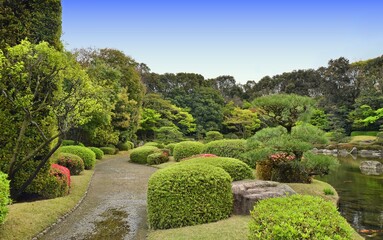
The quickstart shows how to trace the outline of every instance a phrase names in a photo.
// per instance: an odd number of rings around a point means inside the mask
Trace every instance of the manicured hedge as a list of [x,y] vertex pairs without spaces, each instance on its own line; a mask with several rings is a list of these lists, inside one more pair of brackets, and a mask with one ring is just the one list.
[[147,159],[149,155],[160,151],[157,147],[151,146],[141,146],[143,147],[139,147],[132,150],[130,156],[130,160],[135,163],[143,164],[147,164]]
[[66,153],[60,152],[56,160],[56,163],[69,169],[71,175],[79,175],[84,169],[84,161],[78,156],[74,154],[68,153]]
[[77,142],[73,140],[62,140],[61,146],[71,146],[73,145],[84,146],[84,144],[80,142]]
[[246,179],[252,179],[254,178],[253,171],[247,164],[237,159],[232,158],[218,157],[199,157],[195,158],[192,158],[186,161],[182,161],[181,164],[192,164],[196,163],[201,164],[206,164],[221,168],[225,170],[231,176],[233,181],[236,181]]
[[101,149],[105,155],[115,155],[117,152],[116,148],[112,147],[100,147],[100,151]]
[[93,151],[88,148],[79,146],[64,146],[59,148],[59,151],[63,153],[71,153],[76,155],[80,157],[84,162],[84,168],[88,170],[93,168],[95,164],[96,160],[96,155]]
[[150,165],[155,165],[167,162],[169,161],[169,158],[166,152],[164,152],[160,151],[162,152],[157,152],[150,154],[147,158],[147,163]]
[[8,213],[8,207],[7,205],[11,203],[10,194],[10,188],[9,181],[6,174],[0,171],[0,224],[2,224],[5,220],[6,216]]
[[204,147],[204,144],[194,141],[185,141],[183,142],[177,143],[174,147],[173,154],[174,158],[176,161],[180,161],[182,159],[196,155],[201,153]]
[[142,146],[154,146],[158,148],[162,148],[165,146],[163,144],[156,142],[147,142]]
[[93,151],[95,153],[96,157],[96,159],[100,159],[99,160],[103,158],[104,154],[104,153],[100,148],[94,147],[89,147],[89,149]]
[[117,144],[117,148],[121,151],[126,151],[134,148],[134,146],[133,142],[127,141],[128,142],[121,143],[121,142]]
[[263,239],[267,240],[276,239],[347,239],[352,239],[352,229],[344,218],[339,213],[333,204],[322,199],[322,198],[305,195],[292,195],[292,196],[280,198],[271,198],[261,201],[255,205],[254,210],[250,212],[252,218],[249,224],[249,240],[254,240]]
[[203,150],[203,153],[209,153],[214,154],[221,157],[228,157],[243,160],[243,156],[242,156],[246,151],[246,140],[240,139],[227,139],[223,140],[218,140],[210,142],[206,144]]
[[200,224],[217,221],[226,218],[230,216],[233,206],[233,198],[231,190],[231,178],[229,174],[220,168],[204,164],[181,164],[174,166],[159,170],[152,175],[149,180],[147,196],[149,228],[154,229],[164,229],[180,227]]

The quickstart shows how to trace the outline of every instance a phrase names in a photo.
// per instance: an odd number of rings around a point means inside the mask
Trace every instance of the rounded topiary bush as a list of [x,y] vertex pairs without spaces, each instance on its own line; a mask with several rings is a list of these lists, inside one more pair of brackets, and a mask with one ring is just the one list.
[[209,142],[217,140],[222,140],[224,138],[222,134],[220,132],[216,131],[209,131],[206,133],[205,142]]
[[41,195],[45,198],[52,198],[61,197],[66,195],[69,194],[70,182],[70,173],[69,169],[63,166],[56,164],[52,164],[50,170],[49,176],[46,179],[44,188],[41,193]]
[[10,188],[9,181],[6,174],[0,171],[0,224],[2,224],[5,220],[6,216],[8,213],[8,209],[7,205],[11,203],[10,194]]
[[115,155],[117,153],[116,148],[112,147],[100,147],[100,151],[101,149],[105,155]]
[[89,147],[89,149],[95,153],[96,157],[96,159],[100,159],[99,160],[103,158],[104,154],[104,153],[100,148],[94,147]]
[[117,148],[121,151],[127,151],[134,148],[134,146],[133,142],[128,141],[123,143],[121,142],[117,144]]
[[169,161],[169,158],[167,154],[163,152],[156,152],[149,155],[148,155],[147,159],[147,163],[150,165],[155,165],[167,162]]
[[84,169],[84,161],[78,156],[74,154],[68,153],[66,153],[60,152],[56,160],[56,163],[69,169],[71,175],[79,175]]
[[209,153],[214,154],[218,156],[225,157],[229,157],[238,159],[243,160],[243,156],[242,156],[246,151],[246,140],[240,139],[228,139],[224,140],[218,140],[210,142],[206,144],[203,150],[203,153]]
[[194,155],[200,154],[202,152],[204,145],[202,143],[194,141],[185,141],[183,142],[178,143],[174,146],[173,153],[174,158],[176,161],[180,161],[182,159],[193,156]]
[[252,179],[254,178],[253,171],[248,165],[238,159],[221,157],[198,157],[196,158],[192,158],[186,161],[181,162],[181,164],[192,164],[196,163],[201,164],[206,164],[221,168],[225,170],[232,178],[233,181],[236,181],[246,179]]
[[157,147],[151,146],[141,146],[143,147],[139,147],[132,150],[130,154],[130,160],[135,163],[143,164],[147,164],[147,159],[149,155],[160,151]]
[[333,204],[322,199],[322,198],[305,195],[292,195],[292,196],[280,198],[271,198],[261,201],[255,205],[254,210],[250,212],[252,218],[249,224],[249,239],[254,240],[263,239],[267,240],[270,239],[352,239],[352,229],[347,222],[339,213]]
[[167,144],[164,148],[169,150],[170,152],[170,156],[174,156],[173,155],[174,148],[177,143],[169,143],[171,144]]
[[226,218],[230,216],[233,206],[233,198],[231,190],[231,178],[229,174],[220,168],[204,164],[178,164],[174,166],[159,170],[150,177],[148,185],[147,199],[148,219],[150,228],[155,229],[164,229],[180,227],[200,224],[217,221]]
[[96,155],[93,151],[88,148],[80,146],[62,146],[64,147],[60,147],[59,151],[62,153],[71,153],[76,155],[80,157],[84,162],[84,168],[88,170],[93,168],[95,164],[96,160]]

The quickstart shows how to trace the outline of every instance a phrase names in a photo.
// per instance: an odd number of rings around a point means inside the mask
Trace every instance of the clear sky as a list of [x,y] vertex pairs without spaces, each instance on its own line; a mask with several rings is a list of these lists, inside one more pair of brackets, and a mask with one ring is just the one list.
[[206,79],[224,75],[233,75],[238,82],[244,83],[249,80],[258,80],[267,75],[271,76],[292,70],[314,68],[327,65],[328,60],[343,56],[353,62],[383,55],[383,1],[376,0],[322,1],[278,1],[274,0],[254,1],[233,0],[229,1],[189,0],[168,1],[126,0],[62,0],[63,10],[63,34],[62,39],[67,49],[94,47],[99,48],[117,48],[138,61],[146,64],[156,73],[171,73],[184,72],[201,73]]

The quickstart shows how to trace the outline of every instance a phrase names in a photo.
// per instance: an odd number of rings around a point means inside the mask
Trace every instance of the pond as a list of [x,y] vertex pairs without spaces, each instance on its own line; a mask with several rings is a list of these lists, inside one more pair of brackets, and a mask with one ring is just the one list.
[[318,179],[329,183],[336,189],[340,196],[339,205],[339,211],[356,230],[364,237],[375,240],[379,239],[383,239],[383,175],[378,176],[366,175],[362,174],[359,166],[362,161],[369,160],[373,160],[383,162],[383,159],[368,159],[349,155],[348,157],[337,157],[341,165],[327,176]]

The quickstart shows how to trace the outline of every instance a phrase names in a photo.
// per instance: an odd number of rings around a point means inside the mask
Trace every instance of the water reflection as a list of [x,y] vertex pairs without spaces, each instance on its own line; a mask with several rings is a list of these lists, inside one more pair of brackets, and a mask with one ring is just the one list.
[[[350,156],[346,157],[338,157],[341,164],[336,170],[332,172],[327,176],[318,179],[329,182],[337,191],[340,197],[339,206],[339,210],[341,213],[356,230],[369,239],[383,239],[383,176],[363,175],[359,167],[361,162],[369,159],[359,157],[354,159]],[[383,159],[373,159],[377,160],[383,163]]]

